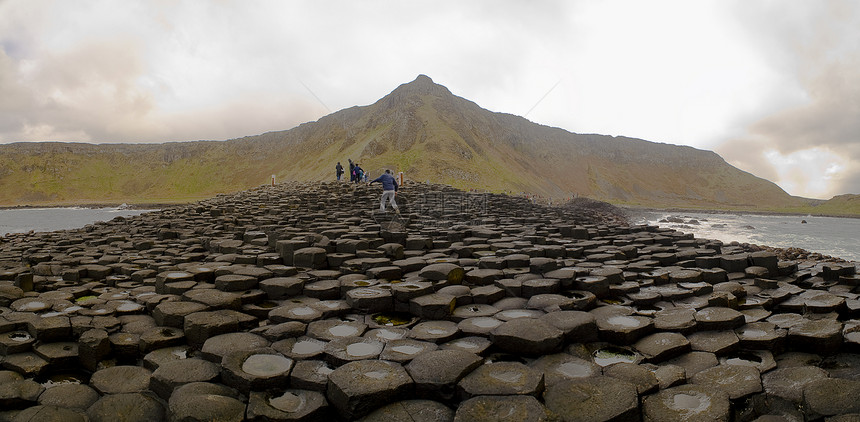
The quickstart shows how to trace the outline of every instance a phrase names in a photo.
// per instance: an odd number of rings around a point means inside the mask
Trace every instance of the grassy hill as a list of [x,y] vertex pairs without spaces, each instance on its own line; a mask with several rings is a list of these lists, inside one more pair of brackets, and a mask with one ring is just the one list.
[[618,204],[645,206],[762,210],[806,207],[804,199],[791,197],[774,184],[732,167],[714,152],[623,137],[572,133],[561,129],[536,124],[518,116],[487,111],[422,75],[368,106],[348,108],[292,129],[226,141],[204,141],[158,144],[116,144],[22,143],[0,146],[0,205],[125,202],[138,203],[192,200],[269,183],[272,173],[280,180],[333,180],[335,162],[340,161],[346,168],[348,157],[358,162],[374,176],[386,168],[404,172],[407,178],[491,191],[526,192],[560,199],[575,196],[585,196]]

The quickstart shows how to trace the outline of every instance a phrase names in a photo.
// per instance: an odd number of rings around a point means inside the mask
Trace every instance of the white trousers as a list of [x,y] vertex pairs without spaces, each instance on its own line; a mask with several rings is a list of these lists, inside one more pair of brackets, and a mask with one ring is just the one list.
[[380,201],[380,211],[385,213],[385,203],[386,199],[389,199],[391,205],[396,211],[398,207],[395,201],[395,190],[387,190],[383,192]]

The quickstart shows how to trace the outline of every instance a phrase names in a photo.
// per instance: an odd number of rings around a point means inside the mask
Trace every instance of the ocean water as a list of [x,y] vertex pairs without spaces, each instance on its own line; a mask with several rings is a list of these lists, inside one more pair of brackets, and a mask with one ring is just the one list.
[[667,212],[635,212],[631,221],[638,224],[648,224],[666,228],[673,228],[685,233],[692,233],[696,238],[715,239],[726,243],[734,241],[783,248],[795,247],[853,261],[860,261],[860,219],[810,216],[798,216]]
[[16,209],[0,209],[0,237],[9,233],[25,233],[31,231],[41,232],[80,228],[98,221],[108,221],[118,216],[128,217],[138,215],[153,210],[134,210],[123,207],[105,208],[38,208]]

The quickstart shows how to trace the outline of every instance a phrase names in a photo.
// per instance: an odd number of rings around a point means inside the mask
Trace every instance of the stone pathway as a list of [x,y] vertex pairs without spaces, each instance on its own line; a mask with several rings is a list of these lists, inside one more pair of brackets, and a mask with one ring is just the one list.
[[854,263],[781,261],[776,255],[650,226],[632,226],[597,212],[537,206],[521,198],[464,192],[440,185],[407,185],[398,195],[401,214],[376,212],[378,189],[340,183],[307,184],[285,183],[68,231],[7,236],[0,239],[0,420],[255,420],[288,421],[337,420],[539,421],[558,420],[628,421],[701,420],[854,420],[860,417],[860,278]]

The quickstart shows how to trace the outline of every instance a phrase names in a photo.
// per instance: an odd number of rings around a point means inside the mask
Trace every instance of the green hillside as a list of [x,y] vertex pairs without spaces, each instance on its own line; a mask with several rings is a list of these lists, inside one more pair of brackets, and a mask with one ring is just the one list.
[[[714,152],[623,137],[572,133],[561,129],[536,124],[518,116],[487,111],[422,75],[412,82],[404,84],[371,105],[345,109],[293,129],[225,141],[204,141],[158,144],[116,144],[20,143],[0,146],[0,205],[94,203],[143,203],[187,201],[270,183],[272,173],[280,180],[320,181],[334,179],[334,165],[339,160],[346,168],[349,157],[376,176],[386,168],[404,172],[408,179],[499,192],[527,193],[560,199],[581,195],[622,205],[756,210],[799,209],[809,206],[806,200],[789,196],[776,185],[730,166]],[[834,210],[851,205],[847,202],[833,202]]]

